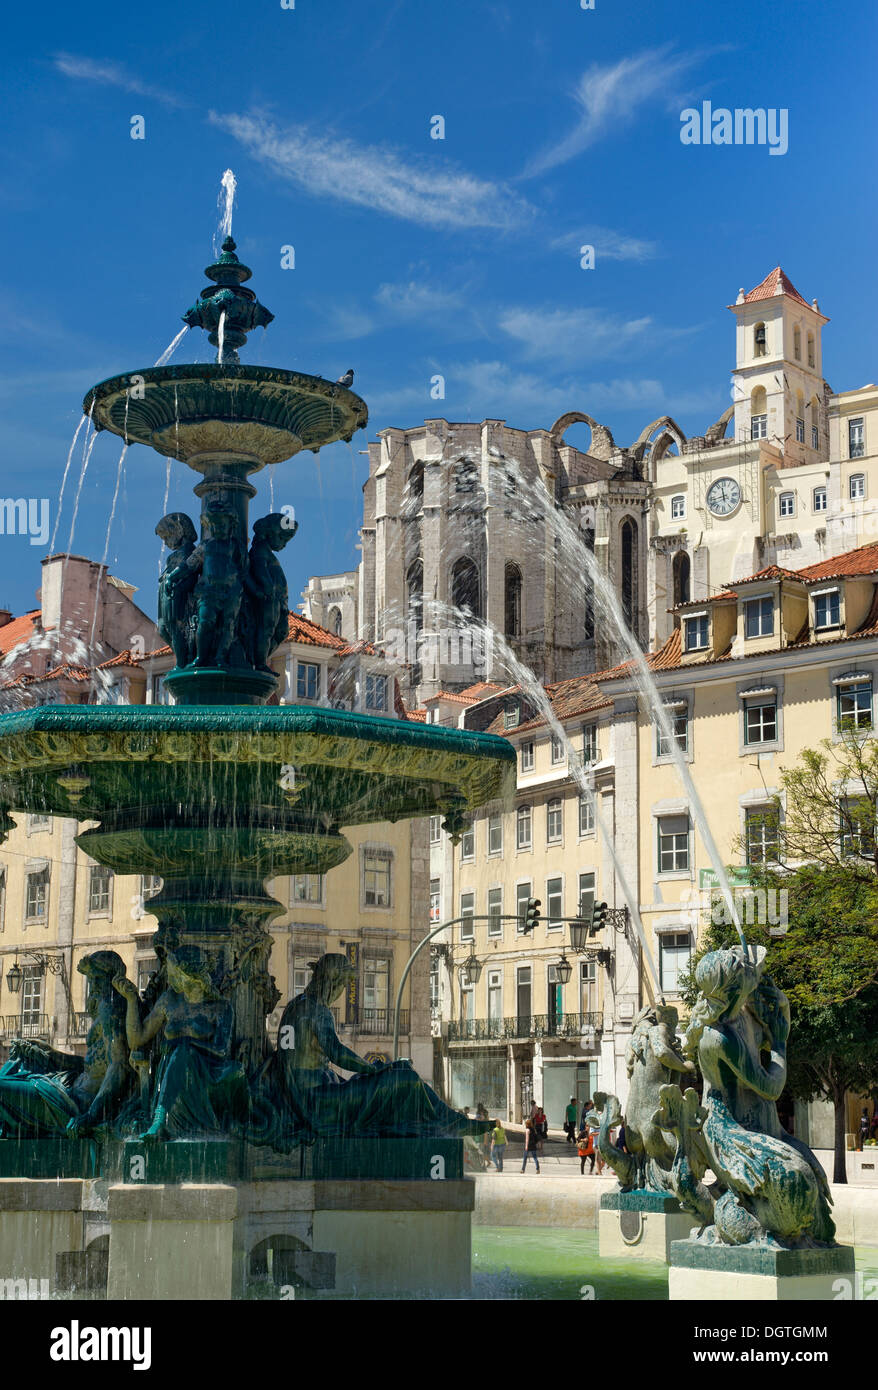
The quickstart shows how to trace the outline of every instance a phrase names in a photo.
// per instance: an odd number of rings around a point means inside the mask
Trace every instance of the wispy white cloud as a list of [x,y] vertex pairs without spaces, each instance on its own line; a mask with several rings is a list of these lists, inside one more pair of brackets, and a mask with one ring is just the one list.
[[517,193],[501,183],[479,179],[467,171],[433,161],[408,159],[389,147],[359,145],[349,138],[315,133],[304,127],[282,129],[260,114],[227,114],[210,112],[209,121],[233,136],[251,156],[315,196],[328,197],[426,226],[441,228],[479,228],[509,231],[525,228],[534,218],[537,211]]
[[61,52],[54,55],[53,60],[55,67],[67,76],[76,79],[119,88],[133,94],[156,100],[168,106],[181,107],[187,104],[175,94],[143,82],[117,64],[98,61]]
[[572,365],[591,360],[626,357],[653,349],[660,343],[689,334],[694,329],[677,329],[657,324],[650,316],[628,318],[599,308],[549,309],[510,307],[499,312],[498,328],[514,341],[525,358]]
[[[548,427],[562,412],[578,408],[606,420],[606,412],[642,411],[647,418],[662,411],[696,415],[704,424],[714,419],[722,403],[716,390],[669,387],[656,378],[621,377],[587,380],[572,374],[548,384],[544,376],[497,359],[452,362],[445,367],[447,402],[434,402],[429,395],[430,373],[443,369],[434,363],[424,373],[423,385],[410,385],[386,391],[372,390],[369,395],[372,424],[377,430],[390,423],[408,425],[420,419],[451,413],[451,417],[479,420],[488,416],[507,419],[511,425],[526,428]],[[625,443],[625,431],[620,432],[619,441]]]
[[374,297],[376,303],[386,309],[396,318],[416,318],[456,312],[466,307],[467,300],[462,291],[437,288],[425,282],[409,281],[401,283],[385,283],[380,285]]
[[595,247],[596,265],[608,260],[643,262],[655,258],[659,253],[658,244],[654,241],[633,236],[600,225],[589,225],[579,232],[568,232],[557,236],[549,242],[551,249],[568,251],[573,255],[579,255],[581,246],[588,245]]
[[674,54],[672,44],[668,43],[611,64],[593,64],[583,73],[571,95],[581,112],[575,126],[560,140],[532,157],[523,173],[523,177],[533,177],[569,161],[606,136],[628,125],[646,104],[658,102],[671,105],[685,101],[684,76],[717,49]]

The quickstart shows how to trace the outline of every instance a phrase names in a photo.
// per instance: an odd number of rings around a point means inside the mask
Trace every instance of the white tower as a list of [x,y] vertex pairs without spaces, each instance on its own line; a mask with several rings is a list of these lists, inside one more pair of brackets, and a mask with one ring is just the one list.
[[736,441],[765,438],[783,452],[788,466],[812,462],[829,455],[822,369],[821,330],[829,320],[820,313],[816,298],[808,305],[778,265],[747,295],[740,289],[735,305],[729,305],[737,320],[736,367],[732,375]]

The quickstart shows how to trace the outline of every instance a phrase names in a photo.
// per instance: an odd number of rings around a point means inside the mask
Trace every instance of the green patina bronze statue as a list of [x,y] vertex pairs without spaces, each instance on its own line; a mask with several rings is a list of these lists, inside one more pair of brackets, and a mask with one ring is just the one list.
[[146,1049],[154,1038],[159,1040],[159,1057],[152,1088],[151,1123],[141,1137],[152,1142],[178,1136],[214,1136],[238,1131],[247,1119],[249,1099],[246,1075],[240,1063],[230,1057],[234,1007],[216,991],[199,948],[180,946],[166,957],[167,985],[144,1020],[141,1015],[141,1001],[135,986],[121,974],[112,983],[126,1002],[126,1024],[128,1044],[132,1051]]
[[202,513],[202,541],[196,549],[201,561],[200,575],[195,588],[196,622],[196,658],[192,664],[196,667],[231,665],[232,649],[238,634],[238,620],[243,598],[246,559],[236,517],[233,512],[216,505]]
[[191,519],[184,513],[176,512],[164,516],[155,527],[155,532],[165,543],[171,552],[166,562],[159,581],[157,626],[163,638],[172,647],[178,667],[188,666],[194,657],[194,616],[192,595],[198,578],[200,558],[196,553],[196,531]]
[[249,566],[243,582],[247,596],[248,626],[250,639],[248,655],[252,666],[257,670],[268,671],[267,658],[288,637],[289,599],[285,573],[273,553],[282,549],[296,533],[297,523],[290,524],[284,513],[274,513],[255,521],[253,528],[254,538],[249,551]]
[[[265,1071],[266,1093],[272,1100],[265,1110],[261,1140],[283,1150],[312,1137],[329,1137],[342,1141],[353,1136],[395,1138],[484,1134],[490,1123],[472,1120],[451,1109],[421,1080],[408,1060],[387,1064],[370,1064],[339,1041],[330,1006],[343,993],[354,973],[344,955],[329,953],[314,963],[312,978],[304,991],[288,1003],[281,1018],[277,1052]],[[356,1073],[351,1080],[342,1080],[329,1064]]]
[[[677,1150],[673,1167],[673,1188],[682,1205],[705,1222],[699,1239],[708,1243],[761,1244],[791,1248],[832,1243],[835,1229],[830,1212],[831,1196],[825,1173],[806,1144],[782,1130],[775,1105],[786,1081],[786,1046],[789,1029],[789,1006],[785,995],[763,974],[765,948],[738,947],[707,953],[699,962],[694,975],[699,991],[686,1034],[685,1049],[691,1060],[696,1060],[706,1083],[702,1107],[693,1091],[687,1090],[682,1104],[665,1092],[655,1120],[676,1130]],[[709,1191],[701,1181],[708,1167],[715,1173],[717,1184]]]
[[669,1190],[669,1176],[675,1153],[674,1136],[662,1129],[655,1119],[662,1088],[678,1075],[695,1072],[695,1063],[682,1055],[676,1037],[678,1014],[675,1008],[663,1004],[646,1006],[637,1016],[626,1051],[626,1067],[630,1085],[625,1111],[625,1152],[614,1145],[609,1132],[623,1120],[617,1097],[600,1094],[595,1098],[602,1106],[602,1118],[598,1136],[598,1149],[603,1159],[617,1173],[622,1191],[647,1190],[663,1192]]
[[0,1069],[0,1134],[4,1138],[46,1138],[68,1133],[72,1138],[88,1135],[110,1126],[133,1088],[134,1074],[129,1065],[123,1003],[112,987],[116,979],[124,980],[125,964],[114,951],[99,951],[84,958],[77,968],[88,980],[87,1011],[92,1021],[86,1040],[85,1057],[58,1052],[42,1042],[20,1039],[13,1042],[9,1061]]

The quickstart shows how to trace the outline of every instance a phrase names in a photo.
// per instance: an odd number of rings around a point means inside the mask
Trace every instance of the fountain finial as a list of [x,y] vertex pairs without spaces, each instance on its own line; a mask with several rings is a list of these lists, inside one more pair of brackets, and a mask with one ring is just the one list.
[[182,317],[190,327],[200,327],[208,332],[209,340],[218,349],[216,362],[226,364],[239,363],[238,349],[246,343],[248,333],[257,327],[266,327],[274,317],[257,299],[252,290],[243,288],[243,282],[251,278],[252,272],[236,255],[236,242],[229,234],[223,242],[220,256],[216,262],[205,268],[205,274],[214,283],[204,288],[198,300]]

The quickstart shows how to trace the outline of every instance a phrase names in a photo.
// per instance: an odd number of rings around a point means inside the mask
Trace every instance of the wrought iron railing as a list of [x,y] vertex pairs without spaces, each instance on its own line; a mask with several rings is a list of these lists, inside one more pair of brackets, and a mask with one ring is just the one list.
[[534,1037],[579,1037],[587,1028],[599,1032],[602,1028],[602,1012],[576,1012],[570,1013],[539,1015],[532,1014],[490,1019],[449,1020],[446,1040],[450,1042],[493,1041],[524,1039]]
[[3,1033],[14,1038],[48,1038],[51,1030],[51,1020],[47,1014],[30,1014],[23,1018],[19,1015],[0,1016],[0,1023]]
[[70,1015],[69,1028],[69,1033],[71,1037],[84,1037],[88,1034],[92,1021],[91,1015],[86,1012],[77,1011]]
[[[362,1008],[357,1018],[352,1025],[360,1034],[375,1036],[392,1036],[393,1030],[394,1010],[389,1008]],[[409,1010],[400,1010],[400,1030],[404,1035],[409,1033]]]

